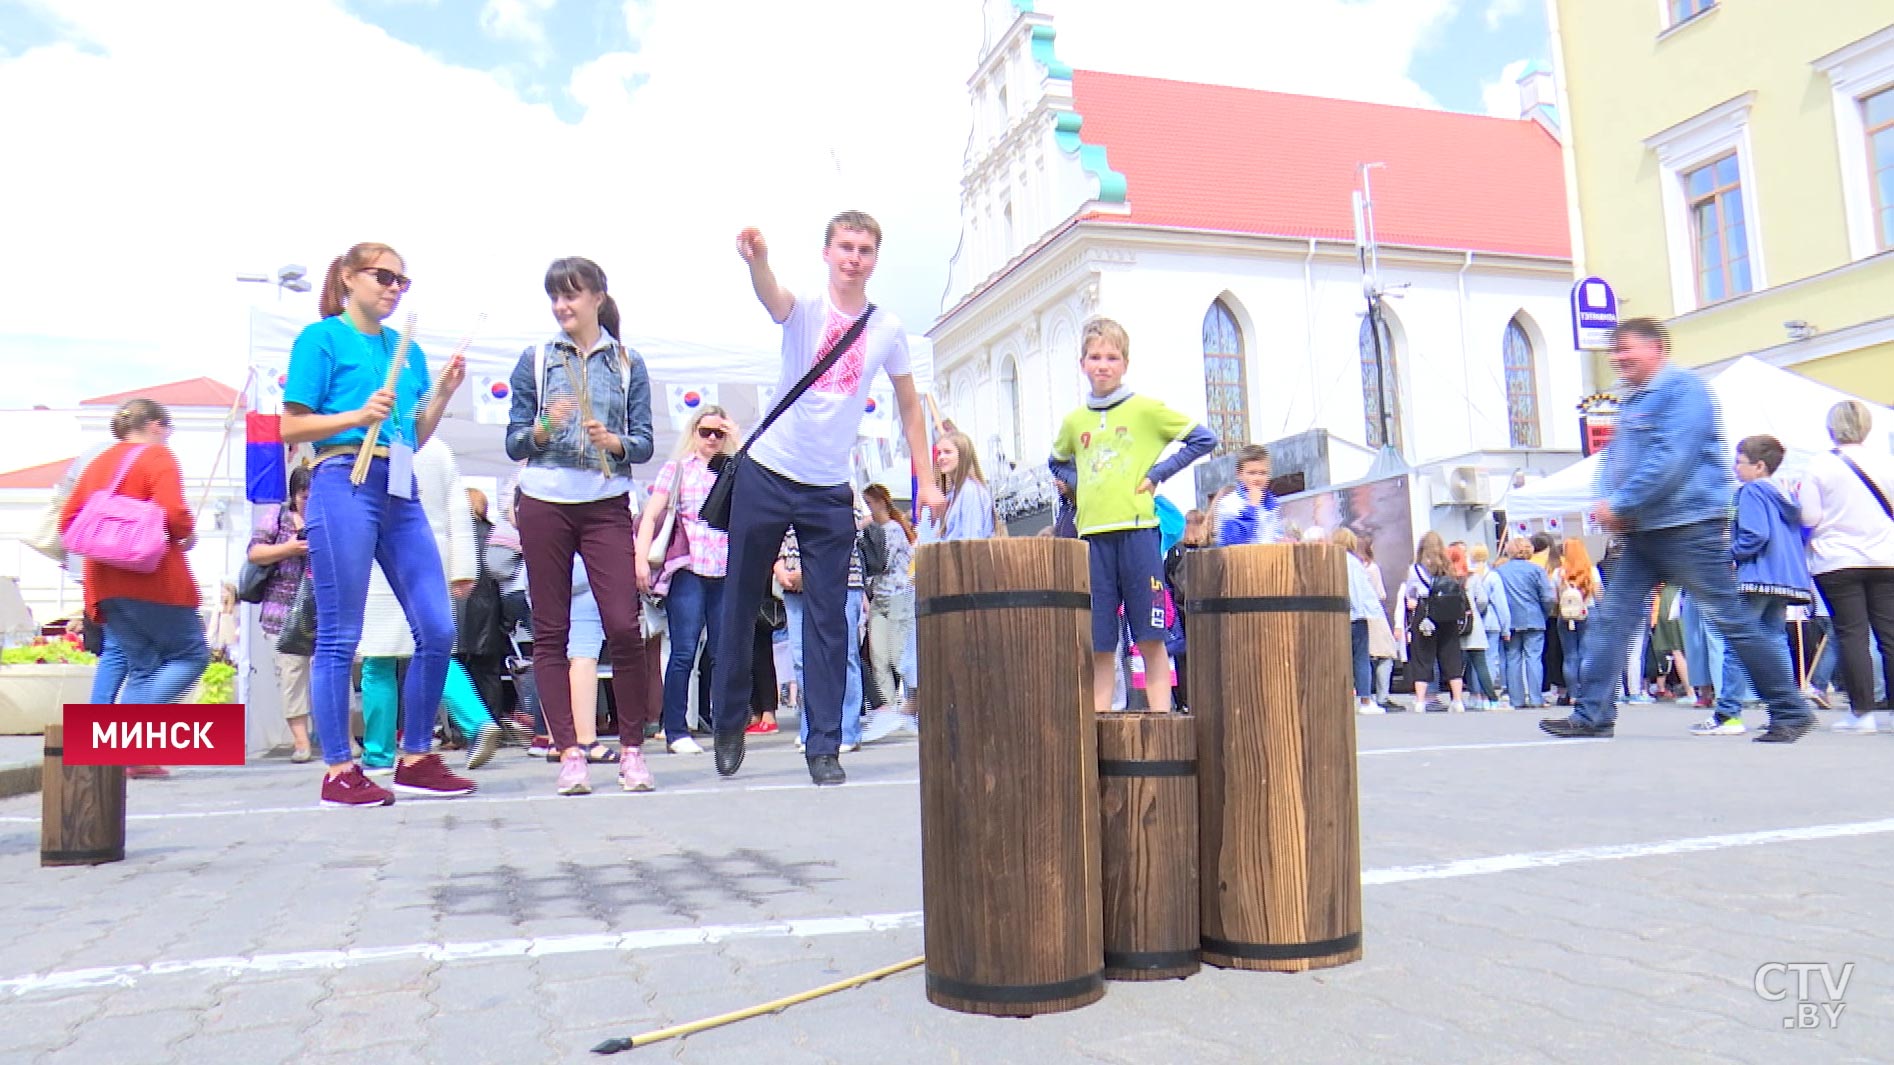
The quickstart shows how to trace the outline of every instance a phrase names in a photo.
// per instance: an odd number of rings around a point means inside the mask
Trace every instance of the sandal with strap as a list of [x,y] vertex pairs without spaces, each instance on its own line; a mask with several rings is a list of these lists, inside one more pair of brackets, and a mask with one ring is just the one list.
[[618,751],[602,742],[596,741],[589,746],[579,748],[585,753],[588,763],[617,765],[620,761],[620,756]]

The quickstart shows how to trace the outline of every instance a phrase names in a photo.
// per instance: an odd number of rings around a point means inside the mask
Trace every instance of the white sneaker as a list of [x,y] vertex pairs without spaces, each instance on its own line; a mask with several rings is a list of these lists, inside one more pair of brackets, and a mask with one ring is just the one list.
[[902,730],[902,716],[898,711],[886,710],[877,710],[871,712],[863,728],[861,739],[863,744],[876,742]]
[[806,748],[806,742],[800,739],[795,742],[794,748],[796,752],[801,753],[805,752]]
[[1690,726],[1690,730],[1693,735],[1712,736],[1743,735],[1747,730],[1742,721],[1734,718],[1720,721],[1713,717]]
[[686,735],[668,744],[671,754],[704,754],[704,749],[690,736]]
[[365,776],[373,778],[388,777],[392,776],[395,771],[395,766],[377,767],[362,766],[362,771]]
[[1458,700],[1449,702],[1448,709],[1449,713],[1465,713],[1467,709],[1464,703]]
[[1386,712],[1383,708],[1371,700],[1358,702],[1357,713],[1367,715],[1384,715]]
[[845,743],[840,745],[838,751],[843,754],[856,752],[859,748],[859,744],[851,744]]
[[1831,730],[1839,733],[1873,734],[1879,731],[1873,712],[1857,716],[1851,712],[1840,715],[1830,726]]

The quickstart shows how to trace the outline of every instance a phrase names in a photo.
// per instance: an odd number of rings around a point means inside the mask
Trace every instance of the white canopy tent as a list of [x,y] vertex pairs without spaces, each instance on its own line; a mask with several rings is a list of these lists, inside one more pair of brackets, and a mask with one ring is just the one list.
[[[1780,439],[1789,452],[1779,476],[1793,481],[1811,456],[1832,447],[1826,428],[1827,412],[1839,401],[1857,397],[1747,355],[1710,377],[1707,382],[1719,405],[1722,429],[1732,452],[1737,441],[1750,435],[1768,434]],[[1596,454],[1557,473],[1511,491],[1501,505],[1510,522],[1586,512],[1598,497],[1595,488],[1602,457]],[[1867,444],[1894,452],[1894,409],[1867,402],[1875,423]]]
[[[624,338],[644,359],[651,383],[656,452],[649,474],[670,454],[684,423],[697,403],[708,402],[724,405],[744,429],[753,427],[778,383],[782,356],[776,348],[745,348],[635,335]],[[546,339],[553,330],[481,329],[467,348],[468,384],[456,395],[438,432],[453,449],[464,476],[507,479],[516,466],[504,453],[504,433],[509,404],[505,386],[522,352]],[[254,409],[272,413],[280,409],[282,382],[295,338],[311,319],[258,307],[250,313],[250,362],[255,371]],[[457,323],[444,330],[422,321],[416,338],[437,373],[459,343],[462,336],[452,330],[469,328],[473,323]],[[864,416],[862,435],[871,440],[897,436],[892,393],[884,379],[874,389],[872,411]],[[916,389],[930,393],[933,381],[933,346],[928,337],[909,335]]]

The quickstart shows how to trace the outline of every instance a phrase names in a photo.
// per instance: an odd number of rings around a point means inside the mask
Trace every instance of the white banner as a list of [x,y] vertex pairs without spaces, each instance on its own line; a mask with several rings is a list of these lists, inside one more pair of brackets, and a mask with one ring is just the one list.
[[487,425],[506,425],[509,420],[511,402],[510,375],[473,374],[472,379],[472,394],[476,423]]
[[672,426],[679,431],[684,430],[696,413],[706,406],[719,405],[718,388],[715,384],[702,385],[666,385],[667,408]]

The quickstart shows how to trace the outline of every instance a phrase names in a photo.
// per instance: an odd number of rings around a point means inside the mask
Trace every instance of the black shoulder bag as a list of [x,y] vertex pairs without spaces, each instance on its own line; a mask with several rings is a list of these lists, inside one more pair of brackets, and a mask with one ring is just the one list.
[[794,404],[860,337],[876,308],[871,302],[844,334],[776,404],[737,452],[720,463],[712,460],[716,478],[699,512],[699,517],[714,529],[729,531],[734,486],[740,464],[746,461],[749,448],[787,408]]
[[1894,520],[1894,507],[1880,488],[1853,459],[1843,453],[1837,448],[1832,452],[1845,463],[1868,489],[1889,519]]

